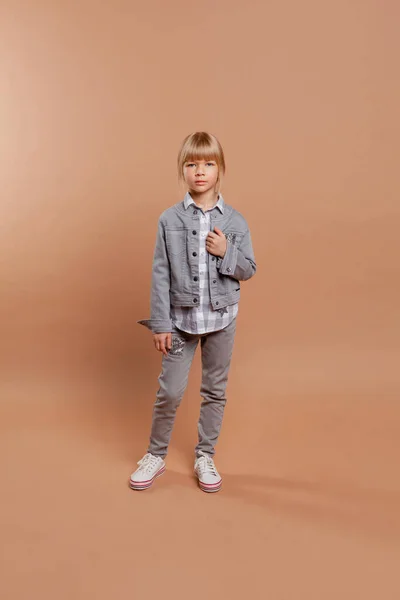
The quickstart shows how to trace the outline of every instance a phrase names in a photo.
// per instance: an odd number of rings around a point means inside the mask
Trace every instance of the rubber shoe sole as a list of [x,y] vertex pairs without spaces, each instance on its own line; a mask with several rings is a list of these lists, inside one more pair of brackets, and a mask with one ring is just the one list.
[[210,493],[213,492],[217,492],[221,489],[222,485],[222,479],[218,482],[214,484],[207,484],[203,483],[198,479],[199,486],[202,491]]
[[139,491],[147,489],[152,486],[153,482],[154,484],[155,479],[164,474],[166,467],[164,466],[150,479],[145,481],[139,482],[135,482],[130,479],[130,485],[131,489]]

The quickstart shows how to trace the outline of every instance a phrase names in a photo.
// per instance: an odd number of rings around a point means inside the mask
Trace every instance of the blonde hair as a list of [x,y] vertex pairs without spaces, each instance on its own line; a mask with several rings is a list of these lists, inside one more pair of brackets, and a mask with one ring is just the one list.
[[226,171],[224,153],[221,144],[215,136],[206,132],[194,132],[186,137],[183,141],[177,158],[178,176],[179,183],[183,184],[185,183],[183,171],[186,162],[198,160],[215,160],[218,167],[218,177],[215,189],[219,194],[222,183],[222,178]]

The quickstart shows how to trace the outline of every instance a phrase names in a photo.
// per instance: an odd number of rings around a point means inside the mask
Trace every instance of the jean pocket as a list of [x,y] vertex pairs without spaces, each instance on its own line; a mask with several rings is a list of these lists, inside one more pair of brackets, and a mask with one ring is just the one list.
[[233,245],[237,247],[239,247],[242,240],[243,235],[242,232],[232,230],[228,230],[224,232],[224,233],[227,240],[228,241]]
[[185,251],[186,247],[186,230],[179,229],[181,230],[166,230],[166,243],[167,249],[169,254],[173,256],[178,256],[182,255]]

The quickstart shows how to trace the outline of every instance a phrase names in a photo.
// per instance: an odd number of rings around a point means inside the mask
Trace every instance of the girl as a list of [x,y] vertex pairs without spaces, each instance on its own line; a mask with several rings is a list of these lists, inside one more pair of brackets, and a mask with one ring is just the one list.
[[201,346],[202,376],[200,392],[202,400],[198,425],[198,442],[195,448],[194,469],[202,491],[215,492],[221,488],[222,479],[214,463],[215,446],[220,432],[226,400],[225,393],[233,349],[240,296],[240,282],[251,278],[257,272],[249,228],[246,220],[236,209],[225,203],[220,191],[225,168],[224,150],[215,136],[205,132],[195,132],[185,138],[178,153],[178,175],[186,190],[183,200],[168,208],[160,215],[152,266],[151,317],[137,322],[151,329],[156,349],[162,353],[162,369],[158,378],[159,386],[154,404],[150,440],[147,451],[130,477],[131,489],[142,490],[149,488],[157,477],[164,473],[166,456],[177,410],[186,388],[191,364],[199,341]]

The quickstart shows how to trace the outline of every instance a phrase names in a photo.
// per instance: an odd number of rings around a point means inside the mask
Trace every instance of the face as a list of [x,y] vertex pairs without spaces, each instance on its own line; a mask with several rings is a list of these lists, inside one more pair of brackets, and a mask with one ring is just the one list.
[[200,160],[196,161],[189,161],[184,164],[183,170],[184,178],[190,190],[198,193],[202,193],[214,188],[218,179],[218,166],[215,160]]

